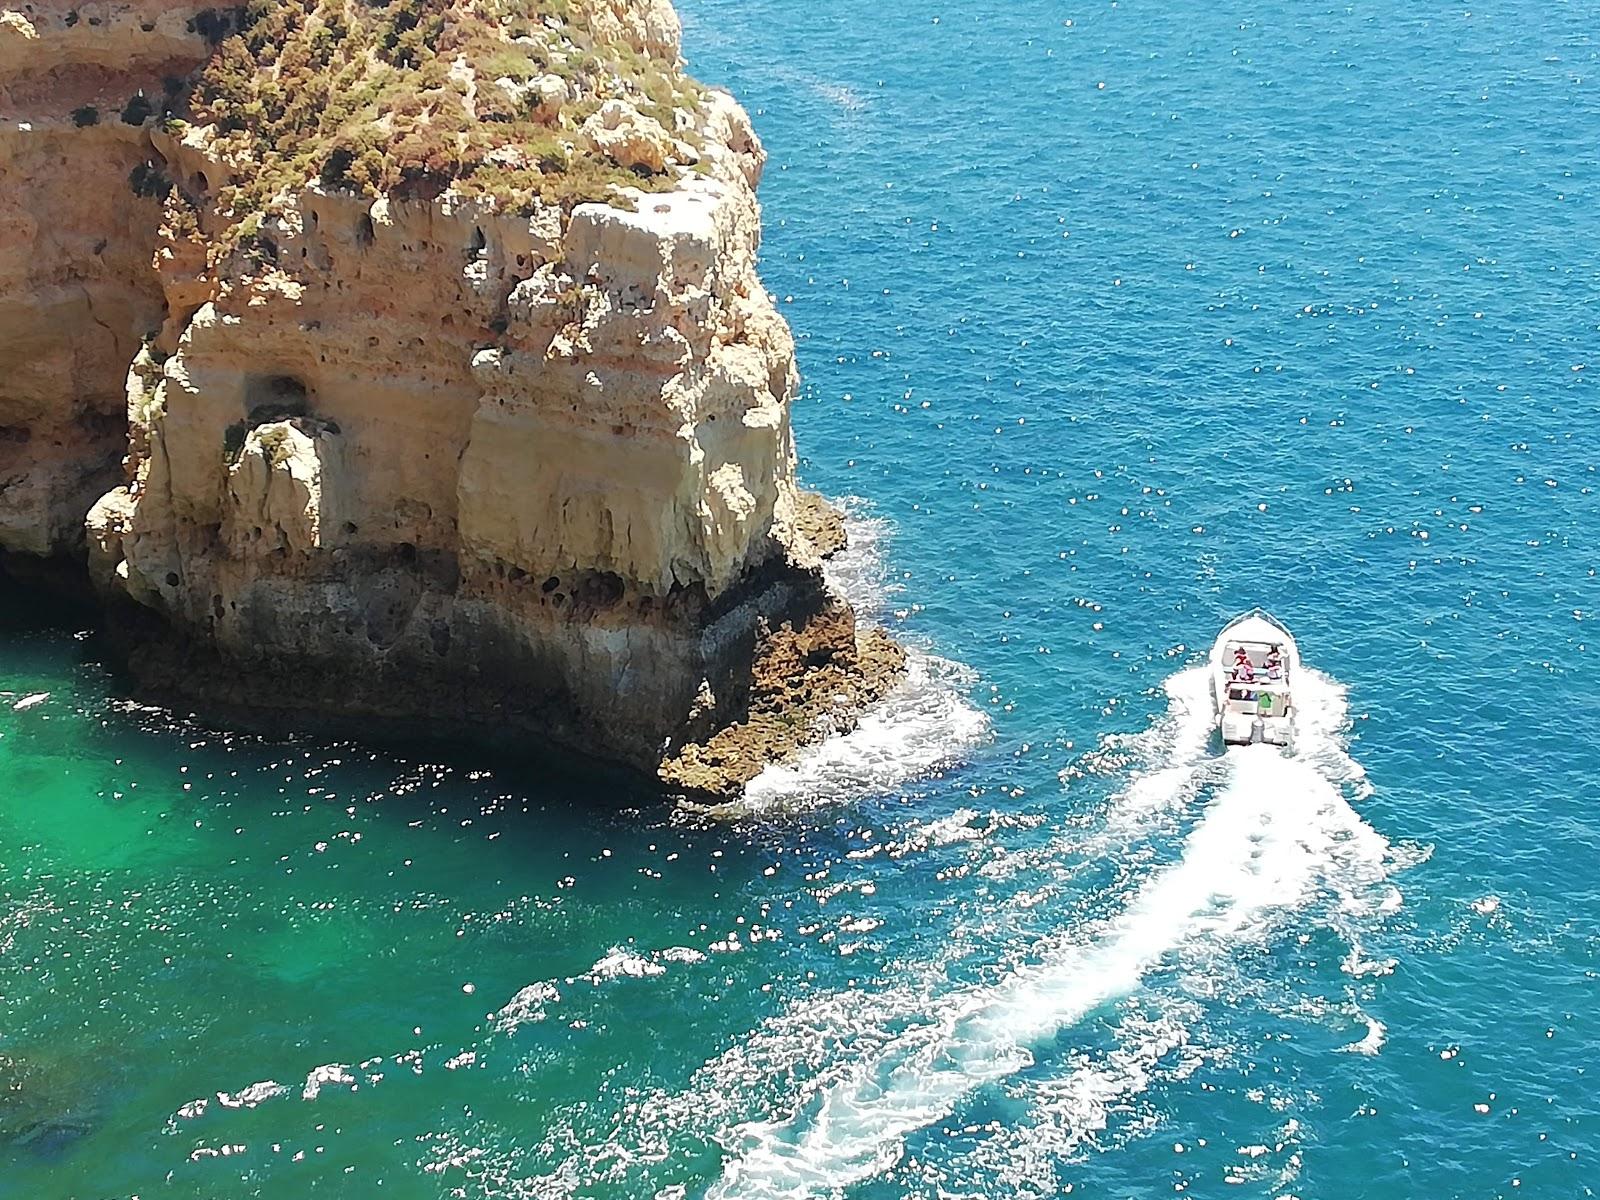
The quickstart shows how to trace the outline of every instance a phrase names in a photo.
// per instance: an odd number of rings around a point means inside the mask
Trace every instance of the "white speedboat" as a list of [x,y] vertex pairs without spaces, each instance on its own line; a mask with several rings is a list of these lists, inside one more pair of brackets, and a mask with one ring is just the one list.
[[1297,646],[1286,627],[1259,608],[1232,621],[1220,633],[1209,657],[1213,694],[1223,741],[1228,745],[1263,743],[1289,748],[1293,745],[1295,708],[1291,689],[1300,665]]

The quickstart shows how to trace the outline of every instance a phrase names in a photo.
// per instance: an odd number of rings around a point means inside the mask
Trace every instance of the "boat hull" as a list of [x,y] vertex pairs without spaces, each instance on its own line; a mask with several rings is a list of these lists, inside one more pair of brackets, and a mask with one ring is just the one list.
[[1217,725],[1225,746],[1265,744],[1292,751],[1296,710],[1292,686],[1299,669],[1298,647],[1286,627],[1259,609],[1239,617],[1225,626],[1219,635],[1209,658]]

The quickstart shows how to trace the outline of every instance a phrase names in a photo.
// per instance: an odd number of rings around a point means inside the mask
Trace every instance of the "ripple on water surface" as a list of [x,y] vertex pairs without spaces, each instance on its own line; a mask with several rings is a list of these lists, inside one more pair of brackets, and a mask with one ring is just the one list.
[[[89,645],[5,615],[0,665],[0,1195],[670,1196],[787,1194],[825,1170],[852,1196],[1132,1194],[1561,1196],[1591,1187],[1600,1116],[1591,1085],[1600,948],[1595,703],[1597,329],[1595,40],[1583,6],[1474,5],[1471,11],[1120,3],[1071,11],[1033,0],[987,10],[683,0],[686,51],[698,73],[745,99],[768,146],[763,274],[796,332],[805,384],[794,414],[807,485],[864,499],[840,584],[915,648],[912,684],[862,727],[764,780],[735,820],[671,810],[595,778],[558,778],[504,763],[222,735],[118,702]],[[1214,754],[1195,657],[1227,617],[1260,602],[1296,629],[1323,721],[1294,761]]]

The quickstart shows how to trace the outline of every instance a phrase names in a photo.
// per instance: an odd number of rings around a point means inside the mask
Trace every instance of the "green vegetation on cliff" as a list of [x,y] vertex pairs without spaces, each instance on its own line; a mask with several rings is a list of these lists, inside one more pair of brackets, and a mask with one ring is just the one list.
[[672,173],[625,167],[573,143],[579,125],[610,98],[624,99],[674,131],[676,111],[696,107],[701,89],[671,62],[652,57],[630,42],[611,11],[592,0],[253,0],[197,78],[190,100],[191,118],[216,132],[208,154],[226,166],[232,178],[215,184],[219,210],[239,220],[269,208],[275,197],[316,177],[329,187],[400,198],[432,198],[451,186],[463,194],[489,196],[506,208],[526,208],[534,201],[565,206],[606,197],[614,186],[657,188],[671,185]]

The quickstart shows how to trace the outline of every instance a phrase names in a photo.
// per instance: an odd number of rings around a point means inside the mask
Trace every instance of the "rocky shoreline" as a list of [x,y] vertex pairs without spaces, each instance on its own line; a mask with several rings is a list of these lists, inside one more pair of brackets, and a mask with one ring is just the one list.
[[820,563],[844,544],[838,515],[796,489],[789,406],[796,384],[792,337],[756,274],[762,149],[738,103],[683,74],[676,16],[663,0],[481,5],[465,0],[278,0],[229,11],[169,0],[100,5],[89,23],[49,4],[0,22],[0,228],[0,366],[0,550],[35,560],[85,561],[118,646],[143,687],[211,710],[358,717],[527,739],[652,773],[668,788],[719,798],[734,794],[764,766],[853,721],[903,672],[904,654],[827,590]]
[[[196,718],[281,737],[305,731],[384,743],[463,744],[520,757],[601,763],[700,803],[733,800],[760,771],[833,734],[851,731],[865,708],[887,695],[905,677],[906,653],[882,628],[858,622],[852,609],[810,570],[800,570],[780,585],[767,579],[751,589],[772,616],[755,619],[751,644],[739,650],[721,703],[703,706],[659,752],[638,755],[596,754],[594,734],[562,696],[531,703],[525,674],[473,666],[470,680],[440,674],[397,679],[380,670],[351,673],[343,660],[224,656],[209,642],[189,637],[143,606],[115,596],[93,608],[102,644],[144,698]],[[79,613],[90,614],[79,573],[60,569],[65,560],[10,560],[4,565],[15,583],[77,602]],[[845,549],[849,540],[839,513],[813,493],[801,493],[811,531],[831,555]]]

